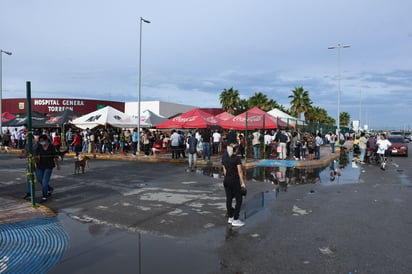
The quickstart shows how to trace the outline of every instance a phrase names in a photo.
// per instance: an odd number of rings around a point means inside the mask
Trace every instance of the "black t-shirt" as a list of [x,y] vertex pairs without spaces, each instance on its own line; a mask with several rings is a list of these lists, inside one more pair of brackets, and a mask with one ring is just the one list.
[[38,169],[50,169],[55,167],[55,163],[54,159],[57,157],[57,153],[55,147],[51,144],[49,144],[47,150],[46,150],[40,145],[38,145],[35,149],[34,155],[36,156],[40,156],[40,159],[36,160]]
[[227,187],[233,187],[241,189],[240,188],[240,180],[237,165],[241,165],[241,161],[240,157],[233,155],[230,157],[225,157],[221,160],[226,170],[226,174],[224,180],[224,186]]
[[205,131],[202,135],[202,142],[205,142],[209,143],[211,138],[211,135],[209,131]]
[[227,143],[228,145],[233,143],[237,143],[237,137],[235,132],[234,131],[230,131],[227,136]]

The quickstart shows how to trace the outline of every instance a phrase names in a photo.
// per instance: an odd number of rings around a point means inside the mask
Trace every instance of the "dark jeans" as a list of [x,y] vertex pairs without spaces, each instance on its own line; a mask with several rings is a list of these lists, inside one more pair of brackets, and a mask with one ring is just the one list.
[[203,160],[205,160],[207,156],[208,160],[210,160],[211,152],[210,143],[207,142],[203,142]]
[[179,150],[180,150],[179,146],[171,146],[172,152],[172,159],[176,159],[180,157],[180,155]]
[[213,145],[213,154],[216,155],[217,155],[219,151],[218,152],[219,148],[219,142],[214,142]]
[[[239,215],[241,207],[242,201],[242,197],[240,189],[240,185],[239,187],[225,187],[226,199],[226,204],[228,217],[232,218],[233,217],[236,221],[239,217]],[[234,209],[232,203],[234,197],[236,202]]]
[[320,146],[315,146],[315,156],[314,154],[315,159],[320,159]]
[[38,169],[40,168],[36,169],[36,176],[37,182],[41,184],[42,188],[42,194],[44,198],[47,198],[49,189],[49,181],[53,170],[52,168],[48,169]]
[[132,142],[133,154],[134,155],[136,155],[137,151],[137,144],[139,143],[135,142]]

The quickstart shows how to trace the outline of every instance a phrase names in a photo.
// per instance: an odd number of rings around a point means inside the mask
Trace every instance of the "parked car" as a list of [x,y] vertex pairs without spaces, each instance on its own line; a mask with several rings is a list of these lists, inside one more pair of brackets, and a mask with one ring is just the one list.
[[408,145],[403,137],[404,136],[389,136],[388,139],[392,144],[389,148],[391,155],[405,155],[407,158],[408,154]]

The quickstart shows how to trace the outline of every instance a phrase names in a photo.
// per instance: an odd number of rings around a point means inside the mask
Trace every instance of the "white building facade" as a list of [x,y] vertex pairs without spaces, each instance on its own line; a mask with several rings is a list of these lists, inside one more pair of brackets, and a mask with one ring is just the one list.
[[[184,113],[193,109],[197,108],[199,107],[188,105],[157,101],[141,101],[141,108],[140,106],[141,113],[146,110],[150,110],[156,114],[167,118],[173,116],[177,114]],[[138,102],[125,102],[125,113],[132,116],[137,117],[138,115]]]

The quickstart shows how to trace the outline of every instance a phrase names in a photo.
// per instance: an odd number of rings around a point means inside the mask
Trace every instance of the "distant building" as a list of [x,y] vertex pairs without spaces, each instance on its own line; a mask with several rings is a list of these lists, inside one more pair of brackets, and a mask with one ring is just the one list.
[[[173,103],[157,101],[141,101],[141,112],[148,109],[156,114],[169,118],[170,117],[180,113],[184,113],[193,109],[197,108],[196,106],[188,105]],[[125,113],[137,117],[138,115],[138,102],[125,102]]]

